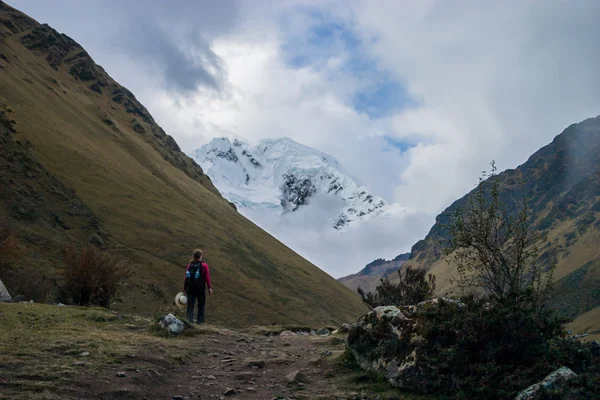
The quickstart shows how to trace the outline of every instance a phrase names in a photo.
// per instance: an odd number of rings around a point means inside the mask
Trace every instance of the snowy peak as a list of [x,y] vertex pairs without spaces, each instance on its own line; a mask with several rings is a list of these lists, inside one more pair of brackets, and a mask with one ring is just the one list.
[[296,211],[303,207],[310,207],[311,201],[317,196],[327,196],[339,199],[341,206],[330,218],[330,224],[334,229],[341,230],[358,220],[371,218],[390,211],[383,200],[371,194],[345,171],[342,165],[333,157],[287,138],[264,140],[255,145],[236,139],[232,141],[226,138],[215,138],[209,143],[194,151],[191,155],[201,166],[223,195],[235,204],[242,213],[247,209],[268,209],[281,215]]

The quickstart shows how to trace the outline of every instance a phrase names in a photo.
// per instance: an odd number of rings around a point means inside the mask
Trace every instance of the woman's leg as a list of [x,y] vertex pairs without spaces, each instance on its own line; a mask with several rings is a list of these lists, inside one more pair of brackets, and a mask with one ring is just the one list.
[[196,300],[196,296],[195,295],[191,293],[187,293],[187,319],[189,322],[193,322],[194,307],[195,305]]
[[204,323],[205,317],[205,309],[206,297],[206,293],[207,292],[203,291],[198,295],[198,308],[197,321],[200,325],[200,323]]

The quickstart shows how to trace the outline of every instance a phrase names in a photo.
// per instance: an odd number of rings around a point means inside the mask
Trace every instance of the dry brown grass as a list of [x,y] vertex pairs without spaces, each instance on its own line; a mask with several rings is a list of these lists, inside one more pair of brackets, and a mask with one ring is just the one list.
[[[2,325],[0,332],[0,351],[3,367],[0,379],[0,399],[38,399],[71,398],[70,387],[78,378],[80,372],[88,372],[119,365],[123,359],[142,352],[154,352],[161,355],[166,363],[178,363],[190,356],[194,342],[184,338],[167,339],[148,333],[148,328],[153,323],[149,319],[131,315],[116,315],[101,308],[73,307],[65,307],[37,304],[0,304],[0,318]],[[85,361],[85,368],[74,365],[76,361]],[[89,356],[80,356],[85,352],[90,352]]]
[[89,305],[108,307],[112,298],[123,283],[131,276],[131,272],[124,263],[115,257],[93,246],[88,246],[80,249],[70,244],[64,251],[64,268],[60,271],[61,281],[61,293],[68,297],[68,301],[82,306]]

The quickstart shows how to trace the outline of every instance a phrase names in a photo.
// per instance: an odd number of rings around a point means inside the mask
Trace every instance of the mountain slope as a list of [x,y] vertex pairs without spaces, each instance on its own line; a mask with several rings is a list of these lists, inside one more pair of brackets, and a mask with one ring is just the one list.
[[378,259],[368,264],[360,271],[358,273],[349,275],[338,279],[338,281],[346,285],[356,293],[358,287],[360,287],[366,292],[374,292],[376,288],[380,283],[380,280],[390,275],[399,270],[406,260],[407,261],[410,255],[409,253],[404,253],[396,257],[392,260]]
[[301,207],[311,207],[311,200],[318,196],[327,196],[338,201],[338,206],[331,206],[336,210],[331,212],[330,223],[334,229],[343,230],[356,221],[370,219],[400,211],[371,194],[351,177],[335,158],[287,138],[263,140],[254,146],[236,139],[232,141],[226,138],[216,138],[209,143],[194,151],[191,155],[203,168],[224,196],[235,204],[243,214],[245,209],[264,210],[272,214],[282,214],[294,212]]
[[[584,313],[600,305],[600,116],[568,127],[549,144],[535,153],[522,165],[515,169],[505,171],[499,174],[501,185],[500,197],[504,203],[514,206],[524,195],[532,212],[531,224],[541,235],[544,241],[540,251],[540,262],[544,265],[556,264],[555,278],[557,283],[555,306],[574,316]],[[457,208],[465,205],[472,192],[455,202],[436,218],[436,222],[425,239],[418,242],[412,247],[408,264],[428,269],[437,275],[438,290],[442,292],[451,289],[447,279],[456,269],[445,262],[438,239],[448,237],[442,225],[448,222]]]
[[42,268],[52,270],[60,263],[60,248],[69,241],[100,243],[128,262],[134,272],[133,282],[126,287],[115,307],[150,315],[160,306],[171,303],[175,293],[181,289],[184,268],[194,247],[204,248],[217,294],[208,301],[208,320],[237,326],[278,323],[327,324],[352,320],[365,309],[349,290],[240,215],[219,193],[197,164],[181,152],[175,141],[160,128],[133,94],[110,78],[75,41],[30,18],[0,1],[0,108],[2,112],[0,164],[2,183],[0,203],[0,222],[16,232],[26,247],[26,262],[33,260]]

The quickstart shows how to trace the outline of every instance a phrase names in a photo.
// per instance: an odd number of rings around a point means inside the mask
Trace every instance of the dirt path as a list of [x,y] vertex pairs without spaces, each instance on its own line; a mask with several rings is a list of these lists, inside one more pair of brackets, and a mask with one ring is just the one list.
[[[357,393],[343,387],[343,382],[336,378],[336,368],[331,360],[343,351],[343,341],[339,338],[295,335],[267,337],[222,330],[216,333],[188,338],[197,342],[197,352],[179,366],[170,365],[157,349],[147,348],[137,354],[122,359],[113,367],[104,368],[91,374],[86,374],[81,384],[82,393],[76,398],[123,399],[291,399],[332,399],[361,398]],[[116,376],[123,371],[125,376]]]

